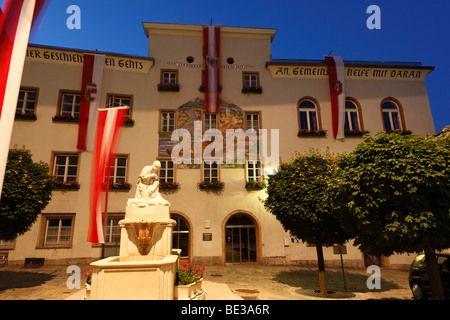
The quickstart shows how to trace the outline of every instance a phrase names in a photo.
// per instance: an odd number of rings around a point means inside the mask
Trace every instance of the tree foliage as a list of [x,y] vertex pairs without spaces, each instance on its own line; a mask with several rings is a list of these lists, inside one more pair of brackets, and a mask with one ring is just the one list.
[[41,212],[47,205],[51,199],[53,186],[53,178],[49,174],[49,170],[48,165],[42,162],[36,163],[32,162],[32,156],[27,150],[21,149],[14,149],[9,152],[0,204],[0,239],[7,240],[11,240],[29,230]]
[[335,166],[336,158],[328,152],[322,154],[315,149],[306,154],[297,153],[291,160],[281,162],[278,172],[269,178],[267,190],[268,196],[264,204],[267,210],[276,216],[284,228],[294,237],[310,244],[331,245],[338,243],[343,243],[351,237],[341,228],[336,211],[335,203],[330,192],[331,183]]
[[376,138],[366,137],[365,141],[346,157],[342,157],[338,163],[338,174],[336,180],[341,198],[348,206],[342,212],[346,228],[355,236],[355,243],[366,253],[389,256],[394,253],[418,253],[427,250],[442,250],[450,247],[450,144],[449,140],[435,141],[428,141],[419,136],[405,135],[394,133],[379,133]]

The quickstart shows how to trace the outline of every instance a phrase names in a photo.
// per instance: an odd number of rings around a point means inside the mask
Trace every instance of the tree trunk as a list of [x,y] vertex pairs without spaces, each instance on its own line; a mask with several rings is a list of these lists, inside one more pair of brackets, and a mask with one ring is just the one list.
[[427,267],[427,270],[431,288],[432,294],[432,300],[444,300],[444,294],[438,268],[437,259],[436,255],[434,250],[427,249],[429,250],[425,250],[425,259]]
[[325,270],[325,266],[323,254],[322,245],[320,244],[316,244],[316,248],[318,261],[319,277],[319,282],[320,294],[324,294],[325,295],[328,293],[326,283]]

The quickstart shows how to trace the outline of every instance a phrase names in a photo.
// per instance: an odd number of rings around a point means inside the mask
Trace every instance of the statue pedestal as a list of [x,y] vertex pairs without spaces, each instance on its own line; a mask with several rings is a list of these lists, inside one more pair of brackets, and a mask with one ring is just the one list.
[[[151,242],[149,243],[150,251],[144,255],[150,256],[154,255],[161,256],[170,255],[172,250],[172,227],[174,222],[169,226],[170,219],[169,206],[152,206],[142,207],[127,206],[126,210],[125,221],[141,221],[145,222],[150,221],[159,221],[162,223],[155,227],[151,236]],[[139,251],[137,235],[130,231],[130,227],[123,225],[121,231],[120,256],[123,257],[141,255]]]

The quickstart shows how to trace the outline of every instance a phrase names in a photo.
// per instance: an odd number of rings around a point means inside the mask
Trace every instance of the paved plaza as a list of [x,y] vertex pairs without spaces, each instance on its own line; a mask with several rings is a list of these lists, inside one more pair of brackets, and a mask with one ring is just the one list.
[[[326,268],[326,274],[328,289],[331,294],[327,297],[322,297],[316,291],[318,287],[318,273],[316,268],[308,267],[286,266],[226,265],[228,266],[206,266],[203,287],[206,292],[205,300],[324,300],[328,299],[351,300],[411,300],[412,296],[408,284],[408,270],[381,269],[381,289],[368,290],[366,282],[369,276],[362,268],[345,268],[346,291],[341,268],[333,267]],[[83,300],[84,290],[71,289],[67,288],[67,279],[71,274],[67,273],[68,266],[58,265],[47,265],[39,267],[9,266],[0,269],[0,300]],[[81,274],[90,267],[86,265],[79,265]],[[85,278],[82,274],[82,284]]]

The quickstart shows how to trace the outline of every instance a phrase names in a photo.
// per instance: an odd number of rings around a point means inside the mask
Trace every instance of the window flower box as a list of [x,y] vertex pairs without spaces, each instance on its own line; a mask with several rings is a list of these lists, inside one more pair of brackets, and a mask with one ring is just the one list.
[[244,93],[251,93],[262,94],[262,90],[263,91],[261,86],[246,86],[244,87],[243,87],[241,92]]
[[361,137],[366,134],[370,132],[369,131],[363,130],[345,130],[344,133],[345,137]]
[[33,121],[37,120],[36,114],[33,112],[27,111],[24,113],[20,112],[16,112],[15,117],[16,120],[28,120]]
[[162,190],[175,190],[179,189],[180,186],[179,183],[175,182],[160,182],[159,189]]
[[131,189],[132,185],[128,183],[123,182],[121,183],[113,183],[109,185],[110,190],[115,191],[129,191]]
[[62,181],[55,181],[54,188],[56,190],[79,190],[80,188],[80,184],[76,181],[68,181],[70,182]]
[[247,181],[245,187],[247,191],[256,191],[264,189],[266,187],[266,183],[263,181]]
[[400,130],[396,129],[398,130],[386,130],[387,133],[397,133],[403,135],[411,135],[412,133],[412,131],[408,130]]
[[63,115],[57,115],[52,118],[52,121],[55,122],[69,122],[78,123],[79,119],[79,117],[77,116],[73,116],[65,114]]
[[198,186],[200,190],[204,190],[219,191],[223,189],[224,185],[224,183],[219,181],[207,182],[203,182],[205,181],[198,183]]
[[129,118],[128,118],[126,119],[122,122],[123,127],[124,126],[127,127],[133,127],[135,123],[135,121]]
[[327,134],[327,130],[314,130],[306,129],[302,129],[298,132],[297,136],[300,137],[325,137]]
[[180,91],[180,86],[181,85],[177,84],[160,83],[156,86],[158,87],[158,91],[172,92],[176,92]]

